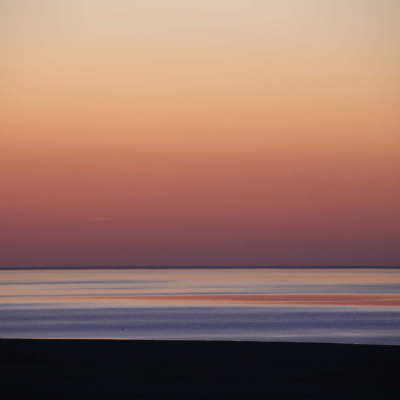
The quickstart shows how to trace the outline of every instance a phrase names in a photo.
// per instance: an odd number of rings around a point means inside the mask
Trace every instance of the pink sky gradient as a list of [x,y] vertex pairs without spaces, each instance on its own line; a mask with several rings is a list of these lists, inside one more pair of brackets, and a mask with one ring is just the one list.
[[96,0],[57,2],[46,0],[3,1],[0,5],[0,49],[3,56],[0,70],[0,179],[2,190],[0,201],[0,267],[79,266],[186,266],[197,265],[228,266],[400,266],[400,116],[398,108],[400,91],[400,2],[392,0],[316,1],[275,0],[255,1],[230,0],[191,2],[181,0],[115,1]]

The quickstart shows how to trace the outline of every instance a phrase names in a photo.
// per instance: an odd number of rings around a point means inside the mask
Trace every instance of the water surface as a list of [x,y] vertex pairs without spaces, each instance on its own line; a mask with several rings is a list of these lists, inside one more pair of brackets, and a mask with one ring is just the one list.
[[108,270],[40,270],[0,271],[0,337],[155,339],[255,340],[266,341],[297,341],[400,344],[400,270],[355,270],[332,269],[328,270],[224,269],[206,269]]

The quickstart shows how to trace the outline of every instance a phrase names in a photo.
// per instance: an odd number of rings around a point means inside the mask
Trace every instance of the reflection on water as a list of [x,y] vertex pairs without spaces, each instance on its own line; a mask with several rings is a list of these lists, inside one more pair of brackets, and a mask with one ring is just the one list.
[[36,337],[174,339],[277,340],[400,344],[400,270],[262,270],[258,269],[206,270],[110,270],[62,270],[0,271],[0,337]]

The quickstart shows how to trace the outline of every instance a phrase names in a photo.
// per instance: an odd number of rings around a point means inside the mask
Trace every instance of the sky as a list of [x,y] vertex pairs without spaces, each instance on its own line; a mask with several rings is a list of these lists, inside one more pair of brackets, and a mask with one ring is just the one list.
[[0,267],[85,266],[400,266],[400,111],[400,3],[396,0],[201,0],[68,0],[1,0],[0,13]]

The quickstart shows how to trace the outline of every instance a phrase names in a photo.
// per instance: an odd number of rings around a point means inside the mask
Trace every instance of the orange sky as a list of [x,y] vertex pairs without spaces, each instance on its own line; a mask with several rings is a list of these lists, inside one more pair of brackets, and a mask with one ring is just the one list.
[[275,0],[204,0],[200,2],[148,0],[20,1],[5,0],[0,3],[0,178],[0,266],[141,265],[400,265],[400,129],[399,97],[400,91],[400,3],[396,0],[315,1]]

